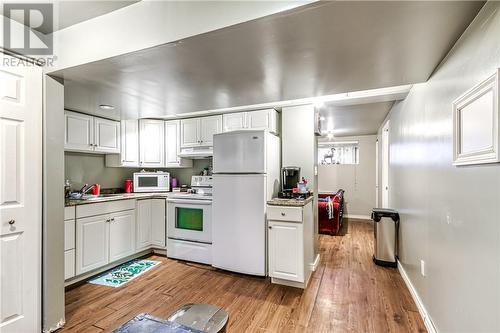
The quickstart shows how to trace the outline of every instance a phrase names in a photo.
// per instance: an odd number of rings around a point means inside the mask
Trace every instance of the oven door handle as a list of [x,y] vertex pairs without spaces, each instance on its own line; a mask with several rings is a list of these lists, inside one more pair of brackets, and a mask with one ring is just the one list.
[[207,205],[211,205],[213,201],[209,200],[199,200],[181,199],[167,199],[167,202],[172,203],[188,204]]

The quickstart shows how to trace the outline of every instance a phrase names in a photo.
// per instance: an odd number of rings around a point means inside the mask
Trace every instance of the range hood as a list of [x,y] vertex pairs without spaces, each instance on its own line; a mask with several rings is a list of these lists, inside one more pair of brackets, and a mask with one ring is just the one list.
[[188,159],[203,159],[212,158],[213,156],[213,147],[211,146],[209,147],[203,147],[185,148],[181,149],[180,153],[177,155],[181,158]]

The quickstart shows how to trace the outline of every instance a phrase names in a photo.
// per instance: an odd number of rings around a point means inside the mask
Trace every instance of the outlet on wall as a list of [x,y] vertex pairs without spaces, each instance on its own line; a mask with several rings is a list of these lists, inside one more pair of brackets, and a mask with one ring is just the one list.
[[420,260],[420,268],[421,274],[424,278],[426,276],[425,273],[425,262],[424,260]]

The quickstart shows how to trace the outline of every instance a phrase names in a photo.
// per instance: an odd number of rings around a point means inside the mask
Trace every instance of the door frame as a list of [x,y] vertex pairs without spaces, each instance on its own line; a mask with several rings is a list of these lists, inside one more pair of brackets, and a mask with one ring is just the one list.
[[382,190],[381,197],[381,208],[388,208],[390,205],[390,186],[389,175],[390,153],[390,121],[388,120],[383,127],[381,136],[382,142],[381,167],[381,185]]

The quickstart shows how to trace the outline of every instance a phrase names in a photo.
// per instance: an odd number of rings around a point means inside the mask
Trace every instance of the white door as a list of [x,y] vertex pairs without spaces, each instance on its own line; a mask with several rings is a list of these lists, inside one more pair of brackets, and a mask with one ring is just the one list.
[[109,262],[109,227],[110,219],[109,215],[99,215],[97,216],[77,219],[76,224],[76,274],[78,275],[87,272],[105,265]]
[[137,212],[136,227],[136,249],[137,251],[145,249],[151,245],[151,200],[138,200],[136,214]]
[[159,120],[141,119],[140,122],[140,167],[164,167],[165,162],[164,161],[165,152],[164,145],[164,121]]
[[109,261],[112,262],[135,253],[135,210],[129,210],[116,213],[110,215],[109,232]]
[[245,112],[240,112],[238,113],[224,114],[223,117],[223,128],[224,132],[225,132],[244,129],[246,128],[246,123],[247,113]]
[[268,232],[269,260],[269,276],[277,278],[300,282],[304,282],[303,233],[303,227],[302,223],[269,221]]
[[94,148],[96,152],[116,153],[120,153],[120,123],[116,121],[95,117],[94,118],[94,130],[95,138],[94,142],[95,144]]
[[199,118],[194,118],[188,119],[181,120],[181,148],[195,147],[200,145],[199,130],[199,125],[200,121]]
[[266,173],[266,133],[263,131],[246,131],[244,132],[229,132],[215,136],[214,141],[214,150],[213,165],[214,173]]
[[178,155],[180,151],[180,140],[179,142],[180,134],[180,120],[175,120],[173,121],[169,121],[165,122],[165,153],[166,167],[179,166],[180,162]]
[[203,146],[213,146],[213,137],[214,135],[222,132],[222,116],[212,116],[208,117],[204,117],[200,118],[200,144]]
[[382,167],[381,165],[382,173],[382,197],[381,208],[389,208],[389,120],[384,127],[382,131]]
[[139,129],[138,120],[125,120],[121,122],[121,131],[120,135],[121,139],[121,165],[126,166],[139,166]]
[[88,115],[69,111],[65,111],[65,144],[64,146],[66,150],[87,151],[94,151],[94,134],[93,117]]
[[265,215],[266,203],[266,175],[213,175],[212,234],[213,266],[231,271],[255,275],[265,276],[266,270],[266,219]]
[[379,152],[379,141],[377,138],[375,145],[375,159],[376,157],[375,166],[375,189],[376,193],[375,198],[375,207],[380,207],[379,204],[379,178],[379,169],[380,171],[379,165],[380,161]]
[[166,210],[165,199],[152,199],[151,202],[151,244],[160,247],[165,247],[166,233]]
[[[42,71],[39,67],[21,65],[8,67],[1,61],[0,66],[0,270],[1,274],[0,289],[0,329],[1,333],[26,332],[41,332],[41,265],[42,165]],[[10,56],[2,55],[3,59],[10,59]]]

